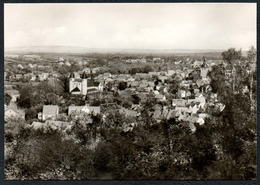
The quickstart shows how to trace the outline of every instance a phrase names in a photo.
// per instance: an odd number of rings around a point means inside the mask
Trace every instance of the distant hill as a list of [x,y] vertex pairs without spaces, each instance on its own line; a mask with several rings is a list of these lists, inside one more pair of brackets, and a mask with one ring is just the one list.
[[31,46],[29,47],[17,47],[5,48],[5,53],[84,53],[86,52],[86,48],[82,47],[68,46]]
[[5,53],[212,53],[216,52],[218,53],[224,51],[222,50],[197,50],[177,49],[166,49],[164,50],[160,49],[156,50],[146,49],[117,49],[109,48],[105,49],[89,48],[85,47],[69,46],[32,46],[28,47],[17,47],[5,48]]

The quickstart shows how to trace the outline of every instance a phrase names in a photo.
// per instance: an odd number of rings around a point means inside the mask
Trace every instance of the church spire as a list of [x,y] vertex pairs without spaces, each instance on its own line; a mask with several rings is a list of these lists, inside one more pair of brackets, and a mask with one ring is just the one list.
[[70,78],[75,78],[75,74],[72,72],[71,71],[69,79]]
[[87,79],[87,74],[86,76],[85,70],[82,75],[82,79]]

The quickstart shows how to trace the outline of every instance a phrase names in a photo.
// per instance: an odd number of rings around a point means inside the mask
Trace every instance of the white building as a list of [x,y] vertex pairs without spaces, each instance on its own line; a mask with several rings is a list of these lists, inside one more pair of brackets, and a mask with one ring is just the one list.
[[100,82],[95,82],[87,79],[87,76],[85,72],[84,71],[81,78],[77,78],[74,73],[71,73],[69,79],[70,77],[69,84],[69,90],[71,94],[78,94],[85,95],[89,92],[94,92],[92,91],[99,92],[103,92],[103,84]]

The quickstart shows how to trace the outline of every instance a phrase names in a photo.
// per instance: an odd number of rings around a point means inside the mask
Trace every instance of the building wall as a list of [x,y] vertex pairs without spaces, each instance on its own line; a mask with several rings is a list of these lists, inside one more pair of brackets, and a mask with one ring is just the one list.
[[76,82],[75,83],[74,78],[70,78],[69,85],[69,91],[71,92],[74,88],[78,87],[80,90],[80,92],[73,92],[73,94],[81,94],[86,95],[88,93],[88,89],[90,88],[94,88],[101,92],[103,91],[103,84],[101,83],[100,82],[99,86],[95,87],[88,87],[87,80],[88,79],[82,79],[82,82]]
[[82,82],[75,82],[73,78],[71,78],[69,82],[69,89],[70,93],[74,88],[78,87],[82,92]]
[[208,68],[201,68],[201,76],[202,78],[206,78],[209,70]]
[[55,118],[55,116],[49,115],[42,115],[42,120],[44,121],[50,118],[53,119]]
[[84,95],[88,94],[87,93],[87,79],[83,79],[82,84],[81,93]]
[[73,83],[74,79],[70,78],[69,81],[69,91],[70,93],[73,89],[72,86],[73,88]]

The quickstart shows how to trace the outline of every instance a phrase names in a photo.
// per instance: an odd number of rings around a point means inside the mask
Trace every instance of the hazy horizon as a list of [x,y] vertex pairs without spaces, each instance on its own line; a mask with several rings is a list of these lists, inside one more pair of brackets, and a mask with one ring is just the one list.
[[138,50],[223,50],[233,47],[244,50],[248,50],[251,45],[256,47],[256,3],[96,3],[92,4],[88,3],[80,4],[72,3],[58,4],[4,4],[4,17],[5,49],[17,47],[80,47],[94,49]]
[[[33,45],[31,46],[17,46],[9,47],[5,47],[5,49],[19,48],[23,48],[27,47],[25,48],[42,47],[73,47],[77,48],[92,49],[105,49],[122,50],[205,50],[220,51],[228,49],[229,48],[216,49],[206,48],[208,49],[193,49],[177,48],[173,48],[157,49],[153,48],[155,49],[138,48],[110,48],[112,47],[108,48],[99,48],[89,47],[73,45]],[[240,49],[244,50],[243,49],[238,47],[235,49]],[[252,45],[247,48],[244,49],[248,49],[252,46]],[[230,48],[232,47],[228,47]]]
[[[28,46],[26,47],[20,46],[17,47],[5,48],[5,54],[10,54],[17,53],[15,54],[32,53],[68,53],[72,54],[73,53],[75,54],[90,53],[139,53],[161,54],[170,54],[168,53],[177,54],[188,53],[192,54],[197,53],[220,53],[228,49],[175,49],[128,49],[108,48],[89,48],[78,46]],[[249,49],[234,48],[238,50],[240,49],[242,50],[242,54],[243,54],[247,53]]]
[[[193,49],[177,48],[160,49],[157,49],[153,48],[155,49],[137,48],[101,48],[87,47],[83,46],[69,45],[35,45],[33,46],[22,46],[6,47],[5,49],[22,48],[26,48],[43,47],[47,47],[45,48],[50,47],[50,48],[53,47],[66,47],[87,49],[102,49],[100,50],[104,49],[119,50],[202,50],[202,51],[206,50],[219,51],[225,50],[228,48],[220,49],[210,49],[212,48],[204,49]],[[238,49],[242,49],[240,48],[235,48]]]

